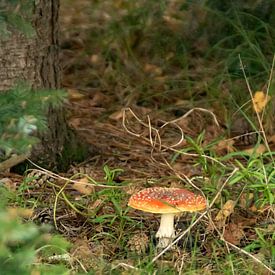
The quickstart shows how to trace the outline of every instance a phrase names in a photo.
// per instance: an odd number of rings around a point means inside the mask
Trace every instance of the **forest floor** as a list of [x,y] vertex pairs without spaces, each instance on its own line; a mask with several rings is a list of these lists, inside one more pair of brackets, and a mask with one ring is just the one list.
[[[21,195],[27,205],[32,205],[35,211],[32,219],[37,222],[48,222],[72,244],[69,254],[72,269],[81,273],[101,274],[270,274],[275,267],[274,232],[275,228],[274,187],[275,180],[274,167],[275,136],[271,129],[263,134],[262,129],[266,124],[257,120],[261,111],[254,110],[245,76],[235,83],[248,99],[244,109],[231,105],[230,85],[223,84],[209,95],[208,85],[221,71],[221,65],[212,60],[203,60],[199,55],[175,56],[174,47],[164,40],[167,33],[176,35],[178,23],[173,17],[173,7],[168,7],[163,18],[166,26],[161,26],[159,31],[160,41],[150,35],[159,29],[154,17],[141,26],[131,22],[145,11],[140,5],[125,1],[63,1],[61,6],[61,17],[63,86],[68,92],[69,99],[66,104],[68,121],[70,125],[88,146],[89,156],[84,162],[73,165],[66,173],[55,174],[43,169],[32,170],[27,175],[26,187]],[[208,207],[206,212],[184,214],[176,218],[176,228],[179,238],[176,244],[165,251],[156,248],[156,234],[159,224],[159,215],[138,211],[127,206],[129,197],[141,189],[155,186],[184,188],[207,197]],[[196,47],[198,52],[206,47],[202,41]],[[251,129],[247,120],[254,120],[255,129]],[[269,103],[267,99],[260,102],[264,107]]]

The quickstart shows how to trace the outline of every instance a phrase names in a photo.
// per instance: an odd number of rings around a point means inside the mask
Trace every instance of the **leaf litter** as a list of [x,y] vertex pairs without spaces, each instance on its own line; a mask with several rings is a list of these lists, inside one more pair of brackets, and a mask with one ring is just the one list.
[[[137,66],[127,52],[114,42],[110,44],[110,58],[103,55],[98,44],[90,42],[87,32],[93,29],[99,30],[111,21],[110,10],[114,1],[103,1],[101,8],[92,13],[89,1],[81,0],[77,5],[71,4],[62,6],[62,59],[64,71],[63,86],[67,88],[69,99],[67,106],[69,124],[89,146],[91,158],[82,163],[73,165],[61,179],[50,180],[51,174],[45,176],[45,171],[39,176],[28,175],[24,178],[31,178],[30,185],[21,195],[28,200],[34,200],[43,208],[51,208],[49,214],[56,231],[61,233],[74,244],[70,252],[72,258],[76,258],[75,264],[81,270],[102,270],[102,266],[122,266],[126,270],[131,270],[135,261],[128,254],[127,248],[138,255],[146,255],[152,242],[152,234],[158,226],[156,216],[149,214],[142,214],[133,210],[127,210],[127,218],[144,225],[137,233],[135,226],[125,228],[124,238],[118,230],[120,224],[115,218],[127,209],[127,197],[145,186],[190,187],[188,180],[183,181],[178,175],[191,179],[199,190],[203,189],[212,182],[202,164],[198,165],[199,158],[212,162],[214,157],[208,152],[212,150],[218,157],[238,151],[240,139],[234,137],[246,135],[251,132],[250,126],[236,123],[234,133],[227,133],[224,121],[223,112],[216,108],[212,109],[205,105],[200,98],[190,105],[190,98],[172,94],[166,97],[167,82],[180,76],[181,72],[176,75],[177,65],[169,71],[157,60],[153,60],[141,54]],[[226,241],[243,248],[256,239],[255,227],[265,220],[265,214],[251,211],[256,199],[252,194],[232,189],[232,193],[243,192],[238,200],[227,200],[222,206],[214,205],[210,212],[210,221],[206,219],[200,222],[190,233],[203,232],[198,235],[200,250],[213,251],[211,243],[216,239],[214,227],[211,227],[211,220]],[[271,99],[262,92],[256,92],[252,100],[254,110],[260,114]],[[159,264],[177,265],[177,269],[181,271],[179,259],[186,259],[186,254],[190,253],[186,245],[182,245],[183,251],[175,258],[168,254]],[[163,19],[172,31],[177,30],[182,22],[167,11]],[[107,184],[107,176],[103,170],[104,165],[114,168],[119,168],[124,171]],[[256,153],[262,155],[267,149],[261,145],[255,147],[255,140],[250,139],[245,145],[251,146],[245,152],[250,155]],[[4,174],[0,177],[10,178],[0,182],[14,192],[14,185],[19,181],[16,175]],[[200,146],[204,151],[198,151],[186,138],[197,139],[201,133],[205,133]],[[122,59],[128,75],[114,67],[115,58]],[[206,81],[210,76],[203,75],[202,66],[196,66],[192,74],[201,75]],[[140,92],[142,88],[154,91],[146,101]],[[179,222],[191,221],[189,215],[179,217]],[[194,89],[194,94],[199,94],[202,87],[199,82]],[[171,60],[175,57],[172,52],[167,52],[166,60]],[[226,166],[231,166],[234,160],[230,159]],[[269,142],[275,144],[273,134]],[[108,184],[110,188],[108,192],[103,187]],[[226,255],[225,249],[221,249],[220,254]],[[193,62],[203,62],[198,59]],[[206,234],[204,228],[209,229]]]

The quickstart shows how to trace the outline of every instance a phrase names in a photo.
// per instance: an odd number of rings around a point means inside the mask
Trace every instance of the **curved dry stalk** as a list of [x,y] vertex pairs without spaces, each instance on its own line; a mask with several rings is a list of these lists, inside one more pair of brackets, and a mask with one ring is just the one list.
[[205,196],[201,189],[194,184],[190,178],[183,173],[180,174],[180,173],[175,170],[165,158],[164,159],[164,160],[166,164],[166,166],[170,168],[177,177],[182,181],[186,180],[190,185],[200,192],[205,199],[207,198]]
[[217,119],[215,115],[212,111],[202,108],[198,107],[194,107],[196,108],[193,108],[186,113],[180,117],[167,123],[175,123],[180,120],[185,118],[195,111],[198,111],[196,110],[203,112],[208,113],[212,116],[213,120],[218,127],[220,127],[220,126]]
[[[36,171],[43,174],[47,175],[55,179],[59,180],[63,180],[67,182],[68,183],[76,183],[80,185],[80,184],[87,185],[87,183],[82,183],[76,180],[73,180],[69,178],[63,177],[44,168],[36,164],[29,159],[27,159],[31,164],[38,168],[39,169],[28,169],[31,171]],[[124,187],[122,186],[111,186],[100,184],[99,184],[94,180],[90,177],[87,177],[94,183],[88,183],[89,185],[97,187],[110,188],[114,188],[119,189]]]
[[211,225],[215,230],[218,234],[220,238],[225,244],[228,250],[229,250],[229,246],[241,253],[246,255],[247,256],[251,258],[256,262],[262,266],[266,269],[273,274],[275,274],[275,271],[270,268],[270,267],[265,264],[260,260],[253,255],[241,248],[231,243],[224,239],[223,235],[218,229],[215,225],[210,216],[209,215],[209,220],[211,223]]
[[[167,146],[167,145],[162,144],[159,132],[159,130],[152,126],[151,127],[151,123],[147,124],[142,121],[131,109],[132,108],[126,108],[123,110],[122,125],[126,132],[132,135],[142,139],[148,143],[152,145],[153,144],[153,150],[158,144],[160,153],[163,149],[175,152],[175,153],[179,153],[184,155],[194,157],[198,157],[200,156],[215,162],[222,166],[222,167],[226,167],[226,165],[212,157],[203,154],[201,155],[193,153],[189,153],[183,152],[172,147],[178,146],[179,142],[171,146],[171,145]],[[149,129],[150,137],[149,139],[144,137],[140,134],[138,134],[130,130],[129,129],[126,125],[126,112],[130,112],[133,116],[140,124]],[[175,123],[179,119],[168,122],[166,122],[163,126],[162,124],[162,128],[168,124],[170,123],[173,124],[177,124]],[[184,139],[184,134],[182,130],[181,131],[181,139],[179,140],[183,141]],[[152,135],[153,131],[155,134],[155,140],[153,143],[152,138]],[[213,114],[214,115],[212,112],[204,109],[201,110],[207,111]],[[195,108],[191,110],[198,109],[202,109],[200,108]],[[191,112],[187,112],[189,113],[188,116]]]
[[[272,63],[270,71],[269,79],[268,81],[266,93],[267,97],[268,97],[271,84],[273,75],[274,68],[275,62],[275,55],[274,53]],[[266,108],[264,108],[262,113],[261,120],[262,122]]]
[[[260,129],[261,130],[256,132],[258,133],[262,133],[264,141],[264,145],[265,145],[270,155],[272,155],[265,132],[262,121],[263,119],[263,115],[261,118],[259,113],[255,111],[259,125]],[[245,70],[240,54],[239,55],[240,66],[244,76],[247,88],[249,92],[251,98],[253,103],[253,95],[252,90],[249,83]],[[272,73],[274,66],[274,64],[275,60],[273,56],[273,59],[271,71],[269,79],[269,83],[267,93],[268,93],[272,77]],[[265,107],[264,108],[265,110]]]
[[168,122],[167,122],[160,127],[160,129],[162,129],[168,125],[171,124],[175,125],[180,131],[181,135],[181,136],[180,140],[175,144],[174,145],[170,145],[170,148],[176,147],[182,143],[185,139],[184,138],[184,133],[182,129],[179,125],[172,121]]
[[14,155],[7,159],[1,162],[0,163],[0,172],[3,172],[9,169],[26,160],[31,155],[30,152],[27,152],[27,153],[19,155]]

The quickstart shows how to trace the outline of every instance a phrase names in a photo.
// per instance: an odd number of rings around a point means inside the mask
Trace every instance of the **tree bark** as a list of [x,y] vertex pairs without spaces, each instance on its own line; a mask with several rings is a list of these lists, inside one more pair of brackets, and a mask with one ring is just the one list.
[[58,27],[58,22],[59,0],[37,0],[33,2],[33,14],[32,25],[36,33],[31,39],[21,32],[15,29],[10,30],[11,34],[7,40],[0,39],[0,91],[9,89],[19,80],[26,80],[35,88],[60,88],[60,74],[58,52],[59,54]]
[[[61,73],[59,65],[59,47],[58,26],[59,0],[33,0],[32,25],[35,31],[35,35],[31,38],[19,31],[15,29],[10,30],[11,34],[6,40],[0,38],[0,91],[7,90],[13,86],[17,81],[22,80],[28,82],[34,88],[48,88],[53,89],[60,88],[61,78],[60,80]],[[40,136],[41,143],[33,149],[31,159],[40,165],[46,166],[49,168],[63,168],[67,166],[67,160],[60,161],[64,152],[64,148],[68,148],[67,144],[72,141],[73,135],[66,123],[63,109],[55,110],[50,108],[48,114],[48,131]]]

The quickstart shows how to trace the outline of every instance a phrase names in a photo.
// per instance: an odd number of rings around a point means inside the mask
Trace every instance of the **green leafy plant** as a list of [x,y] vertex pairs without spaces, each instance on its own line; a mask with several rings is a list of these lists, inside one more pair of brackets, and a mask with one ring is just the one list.
[[29,150],[31,146],[38,142],[38,138],[34,134],[38,131],[42,131],[46,130],[47,121],[46,118],[47,113],[46,112],[49,106],[56,107],[60,106],[65,97],[65,93],[61,90],[46,90],[48,89],[33,90],[29,85],[21,83],[6,92],[2,92],[0,95],[0,148],[4,154],[3,159],[14,153],[25,153]]
[[[7,207],[2,205],[0,209],[0,269],[2,274],[10,275],[15,274],[29,274],[35,270],[46,270],[51,274],[65,274],[68,270],[64,265],[60,264],[53,266],[49,264],[44,264],[39,260],[43,258],[46,262],[52,255],[63,253],[66,253],[69,243],[59,236],[54,236],[48,234],[50,228],[47,226],[38,226],[30,222],[23,222],[23,218],[29,216],[32,210],[13,207]],[[1,199],[5,199],[5,204],[9,201],[8,192],[4,187],[1,187]]]
[[123,172],[123,169],[118,168],[112,169],[110,168],[106,165],[104,165],[103,169],[105,173],[105,175],[104,179],[106,180],[108,184],[110,184],[114,183],[114,181],[115,177],[116,177],[121,173]]
[[[273,205],[275,200],[274,195],[275,186],[274,182],[275,182],[274,162],[266,163],[266,158],[267,160],[269,156],[269,152],[262,157],[254,155],[249,158],[248,163],[244,166],[240,161],[236,160],[237,166],[240,168],[236,174],[232,178],[228,184],[233,185],[236,183],[243,183],[246,189],[254,193],[257,199],[256,204],[258,207],[262,207],[267,204]],[[240,152],[235,154],[235,156],[238,155],[247,158],[246,154]]]
[[32,0],[28,1],[14,0],[10,1],[6,0],[2,0],[0,4],[0,35],[2,39],[7,39],[10,35],[9,26],[21,32],[28,37],[32,37],[35,33],[30,21],[30,16],[32,11],[34,7],[33,4],[34,4]]

